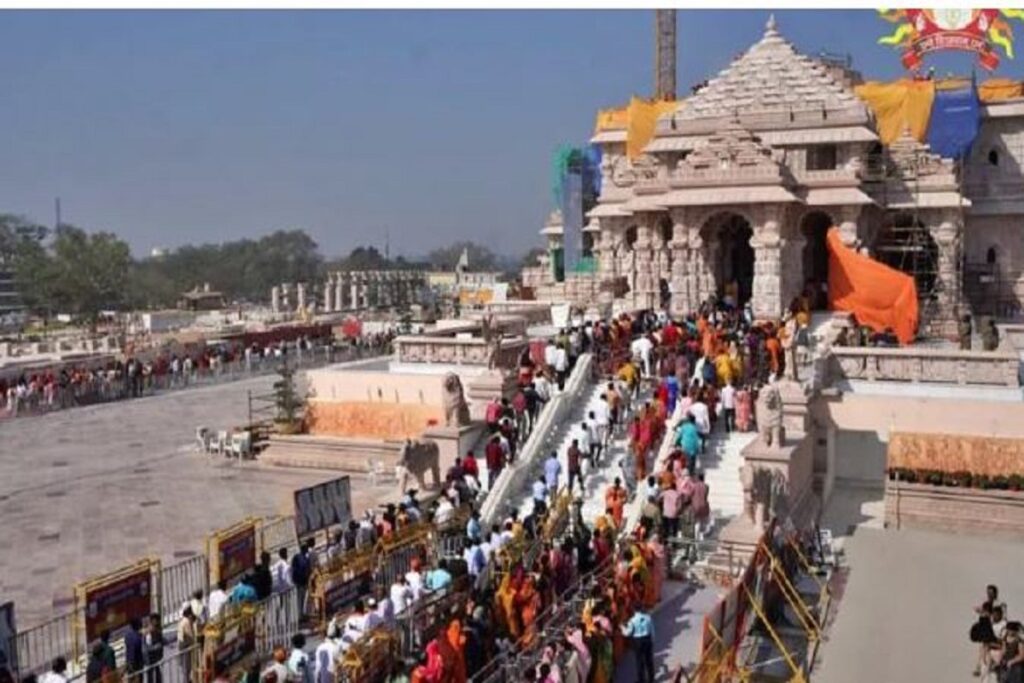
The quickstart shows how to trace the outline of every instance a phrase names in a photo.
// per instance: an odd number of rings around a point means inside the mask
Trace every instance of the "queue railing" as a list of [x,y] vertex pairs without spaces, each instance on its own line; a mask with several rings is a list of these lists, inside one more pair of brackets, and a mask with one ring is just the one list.
[[482,522],[487,529],[504,512],[510,498],[521,493],[525,483],[541,461],[551,438],[563,424],[566,416],[584,388],[589,385],[593,356],[589,353],[580,355],[562,392],[552,397],[541,410],[527,440],[519,451],[515,461],[502,469],[481,508]]

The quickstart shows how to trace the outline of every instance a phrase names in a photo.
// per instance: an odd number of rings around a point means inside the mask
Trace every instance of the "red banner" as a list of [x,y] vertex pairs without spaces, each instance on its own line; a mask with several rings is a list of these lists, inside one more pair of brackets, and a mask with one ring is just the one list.
[[85,628],[87,641],[91,642],[99,637],[102,632],[108,630],[113,633],[126,627],[133,618],[143,619],[154,611],[152,603],[152,582],[151,569],[146,567],[121,578],[85,591]]

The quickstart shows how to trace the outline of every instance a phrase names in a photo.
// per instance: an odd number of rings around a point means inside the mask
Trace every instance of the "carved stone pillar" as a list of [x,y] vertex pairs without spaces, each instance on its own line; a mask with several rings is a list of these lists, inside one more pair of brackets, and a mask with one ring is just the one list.
[[617,272],[615,260],[615,234],[612,223],[607,219],[600,219],[600,225],[601,229],[598,240],[595,246],[597,252],[599,281],[603,281],[613,280],[616,276]]
[[756,228],[750,242],[755,254],[752,305],[754,316],[764,318],[781,318],[784,304],[781,300],[781,261],[783,241],[779,232],[779,223],[771,217]]
[[272,287],[271,294],[271,304],[273,313],[280,313],[281,309],[281,287],[276,285]]
[[323,288],[323,309],[325,312],[329,312],[333,310],[333,283],[330,276],[325,282]]
[[357,273],[352,273],[350,277],[350,308],[357,311],[363,307],[362,294],[362,275]]
[[677,316],[685,315],[696,308],[692,299],[689,273],[690,261],[689,232],[686,225],[674,215],[673,236],[668,245],[672,252],[671,279],[672,295],[670,309],[672,315]]
[[956,320],[959,313],[956,309],[958,303],[958,294],[962,276],[959,267],[960,259],[957,247],[957,225],[955,216],[946,215],[941,217],[938,226],[929,229],[938,249],[937,277],[936,290],[938,309],[935,316],[933,333],[951,338],[956,336]]
[[335,273],[335,291],[334,302],[335,306],[333,310],[338,311],[342,310],[344,307],[344,301],[345,287],[343,281],[343,277],[342,273]]
[[651,238],[651,231],[652,218],[646,214],[637,227],[637,239],[633,246],[635,256],[636,288],[634,299],[635,305],[640,308],[649,308],[654,306],[656,301],[654,297],[657,291],[657,280],[654,272],[653,255],[653,242]]

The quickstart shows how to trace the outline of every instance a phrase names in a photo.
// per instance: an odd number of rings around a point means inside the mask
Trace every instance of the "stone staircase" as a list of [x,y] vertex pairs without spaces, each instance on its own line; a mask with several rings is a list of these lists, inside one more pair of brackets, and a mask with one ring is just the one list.
[[743,506],[743,494],[738,470],[744,463],[742,449],[756,438],[756,432],[733,432],[728,434],[718,431],[712,435],[707,445],[707,452],[698,459],[698,466],[703,469],[709,489],[709,501],[716,526],[741,513]]

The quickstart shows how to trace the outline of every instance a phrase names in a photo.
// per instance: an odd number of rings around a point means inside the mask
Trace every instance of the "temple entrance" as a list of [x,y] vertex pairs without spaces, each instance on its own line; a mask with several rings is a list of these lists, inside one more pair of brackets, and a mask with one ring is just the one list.
[[718,295],[721,299],[737,306],[743,306],[751,299],[753,291],[754,267],[755,258],[754,251],[750,243],[753,235],[752,227],[746,219],[736,214],[725,214],[712,221],[711,226],[718,243],[717,260],[715,264]]
[[800,229],[805,242],[802,255],[803,278],[802,291],[808,297],[812,310],[824,310],[828,308],[828,275],[829,257],[827,245],[827,231],[833,224],[832,218],[823,212],[816,211],[806,215],[802,220]]

